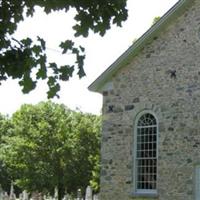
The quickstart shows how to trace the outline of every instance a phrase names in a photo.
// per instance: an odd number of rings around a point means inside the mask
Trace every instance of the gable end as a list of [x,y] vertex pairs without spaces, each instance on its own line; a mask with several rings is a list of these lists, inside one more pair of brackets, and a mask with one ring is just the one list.
[[130,63],[131,60],[143,49],[145,45],[150,44],[153,39],[159,35],[161,31],[162,31],[173,21],[182,14],[183,14],[186,9],[188,9],[189,5],[194,1],[192,0],[179,0],[167,13],[162,16],[160,20],[156,23],[141,36],[137,41],[133,43],[133,45],[128,48],[116,61],[95,80],[88,88],[90,91],[102,93],[102,89],[105,83],[109,81],[116,72],[123,67]]

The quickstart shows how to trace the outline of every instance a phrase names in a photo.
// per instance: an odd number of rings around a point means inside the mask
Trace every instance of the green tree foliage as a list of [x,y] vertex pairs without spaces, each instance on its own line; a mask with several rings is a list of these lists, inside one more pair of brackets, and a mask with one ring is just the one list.
[[92,188],[95,193],[98,193],[100,189],[100,152],[94,157],[92,157],[93,162],[91,163],[95,163],[94,164],[92,172],[92,179],[90,180],[90,184]]
[[76,193],[77,189],[81,188],[85,189],[92,177],[92,172],[96,163],[94,158],[99,154],[99,146],[100,118],[90,114],[85,114],[69,110],[65,106],[49,102],[45,103],[43,102],[36,105],[23,105],[20,110],[15,113],[12,118],[14,126],[15,135],[4,137],[4,145],[2,145],[1,152],[2,158],[11,173],[15,183],[23,189],[30,191],[49,192],[53,192],[55,187],[57,187],[60,200],[66,190],[70,193]]
[[[62,10],[66,12],[71,9],[76,10],[75,23],[73,27],[76,37],[80,36],[87,37],[90,30],[103,36],[113,23],[121,27],[121,23],[127,19],[126,0],[119,0],[115,1],[111,0],[62,0],[58,1],[54,0],[49,1],[35,0],[30,0],[26,1],[22,0],[2,0],[0,3],[0,82],[10,77],[14,79],[19,79],[19,85],[22,86],[22,92],[27,93],[35,88],[38,80],[46,80],[49,88],[48,95],[49,98],[55,97],[60,89],[59,81],[67,81],[72,76],[75,69],[77,68],[79,77],[83,77],[85,73],[83,68],[85,55],[84,54],[84,48],[76,44],[72,41],[66,38],[66,41],[61,42],[59,47],[62,49],[62,53],[72,53],[76,58],[74,65],[69,65],[59,66],[55,63],[47,63],[46,46],[45,40],[38,36],[37,41],[33,41],[29,38],[25,38],[19,41],[18,39],[13,37],[13,35],[17,29],[18,23],[24,20],[25,16],[33,16],[35,11],[36,6],[43,8],[44,12],[48,14],[52,12]],[[32,72],[33,68],[36,73],[34,77]]]
[[[11,120],[7,117],[0,114],[0,146],[2,145],[3,141],[2,137],[3,138],[5,136],[12,136],[13,132],[13,128]],[[4,191],[9,191],[10,188],[11,180],[12,179],[7,168],[6,167],[5,163],[0,158],[0,184]]]
[[[75,179],[69,179],[68,186],[70,190],[74,191],[74,186],[77,186],[83,190],[85,190],[86,186],[89,185],[90,181],[91,181],[99,185],[99,179],[95,178],[93,174],[98,172],[97,166],[99,165],[100,143],[100,118],[91,114],[75,113],[73,122],[74,131],[75,134],[73,136],[74,147],[73,151],[75,159],[71,169],[70,170],[72,177],[78,177]],[[99,189],[96,185],[96,189],[95,187],[93,187],[96,191]]]
[[159,21],[161,17],[159,16],[155,17],[154,18],[152,24],[153,25]]

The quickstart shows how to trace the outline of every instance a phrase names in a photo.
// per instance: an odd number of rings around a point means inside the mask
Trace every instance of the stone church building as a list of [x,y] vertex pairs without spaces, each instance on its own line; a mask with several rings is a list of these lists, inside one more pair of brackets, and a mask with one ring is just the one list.
[[100,200],[128,200],[133,199],[142,200],[146,199],[157,200],[200,200],[200,0],[179,0],[166,14],[143,35],[101,75],[89,86],[90,91],[98,92],[103,95],[103,116],[102,133],[101,156],[101,183]]

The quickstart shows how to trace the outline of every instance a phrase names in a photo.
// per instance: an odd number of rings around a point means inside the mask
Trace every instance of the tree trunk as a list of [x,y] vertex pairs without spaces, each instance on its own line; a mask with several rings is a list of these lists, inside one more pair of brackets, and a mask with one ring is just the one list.
[[58,185],[58,200],[62,200],[62,199],[64,195],[64,189],[63,184],[59,182]]
[[57,156],[58,160],[57,163],[58,161],[57,174],[57,184],[58,196],[58,200],[62,200],[63,197],[65,192],[64,189],[63,181],[64,179],[64,173],[60,163],[61,163],[60,159],[59,158],[60,156],[59,155]]

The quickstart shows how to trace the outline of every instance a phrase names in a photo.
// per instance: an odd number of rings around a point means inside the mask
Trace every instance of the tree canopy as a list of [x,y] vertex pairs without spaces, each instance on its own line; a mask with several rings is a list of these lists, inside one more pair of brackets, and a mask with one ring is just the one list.
[[66,190],[70,193],[76,193],[77,189],[82,187],[84,190],[91,180],[92,180],[93,185],[98,187],[97,180],[98,177],[93,176],[98,173],[98,168],[99,162],[98,158],[100,146],[99,142],[100,124],[100,118],[96,116],[70,110],[63,105],[61,105],[49,102],[45,103],[43,102],[36,105],[23,105],[20,110],[15,113],[12,118],[13,128],[13,135],[5,135],[2,139],[3,143],[1,146],[1,159],[7,168],[12,179],[16,185],[23,189],[30,191],[37,191],[45,193],[52,193],[57,186],[59,197],[60,200]]
[[[3,141],[3,139],[1,138],[11,136],[13,135],[13,126],[11,120],[7,117],[0,114],[0,146],[2,145]],[[7,168],[5,165],[5,164],[0,158],[0,184],[2,188],[6,191],[8,191],[10,188],[11,180],[12,182],[11,177]]]
[[75,63],[72,65],[68,64],[60,66],[53,62],[48,64],[46,50],[46,42],[39,35],[36,42],[30,38],[26,38],[19,40],[13,36],[19,23],[24,20],[26,16],[34,16],[36,6],[42,7],[45,13],[50,14],[51,12],[63,10],[67,12],[71,9],[76,10],[75,23],[73,27],[76,37],[80,36],[87,37],[90,30],[103,36],[106,32],[106,30],[110,29],[112,24],[116,24],[117,26],[121,26],[121,23],[127,19],[126,0],[77,0],[63,0],[59,1],[53,0],[49,1],[39,0],[31,0],[27,1],[21,0],[2,0],[0,3],[0,83],[8,78],[19,79],[19,84],[22,88],[23,93],[27,93],[36,88],[38,80],[46,80],[49,88],[48,94],[48,98],[51,98],[57,95],[60,88],[59,81],[67,81],[73,75],[76,68],[78,75],[81,79],[85,74],[83,66],[85,56],[84,47],[80,46],[67,38],[66,41],[62,41],[59,46],[62,50],[62,54],[70,53],[74,55],[76,59]]

